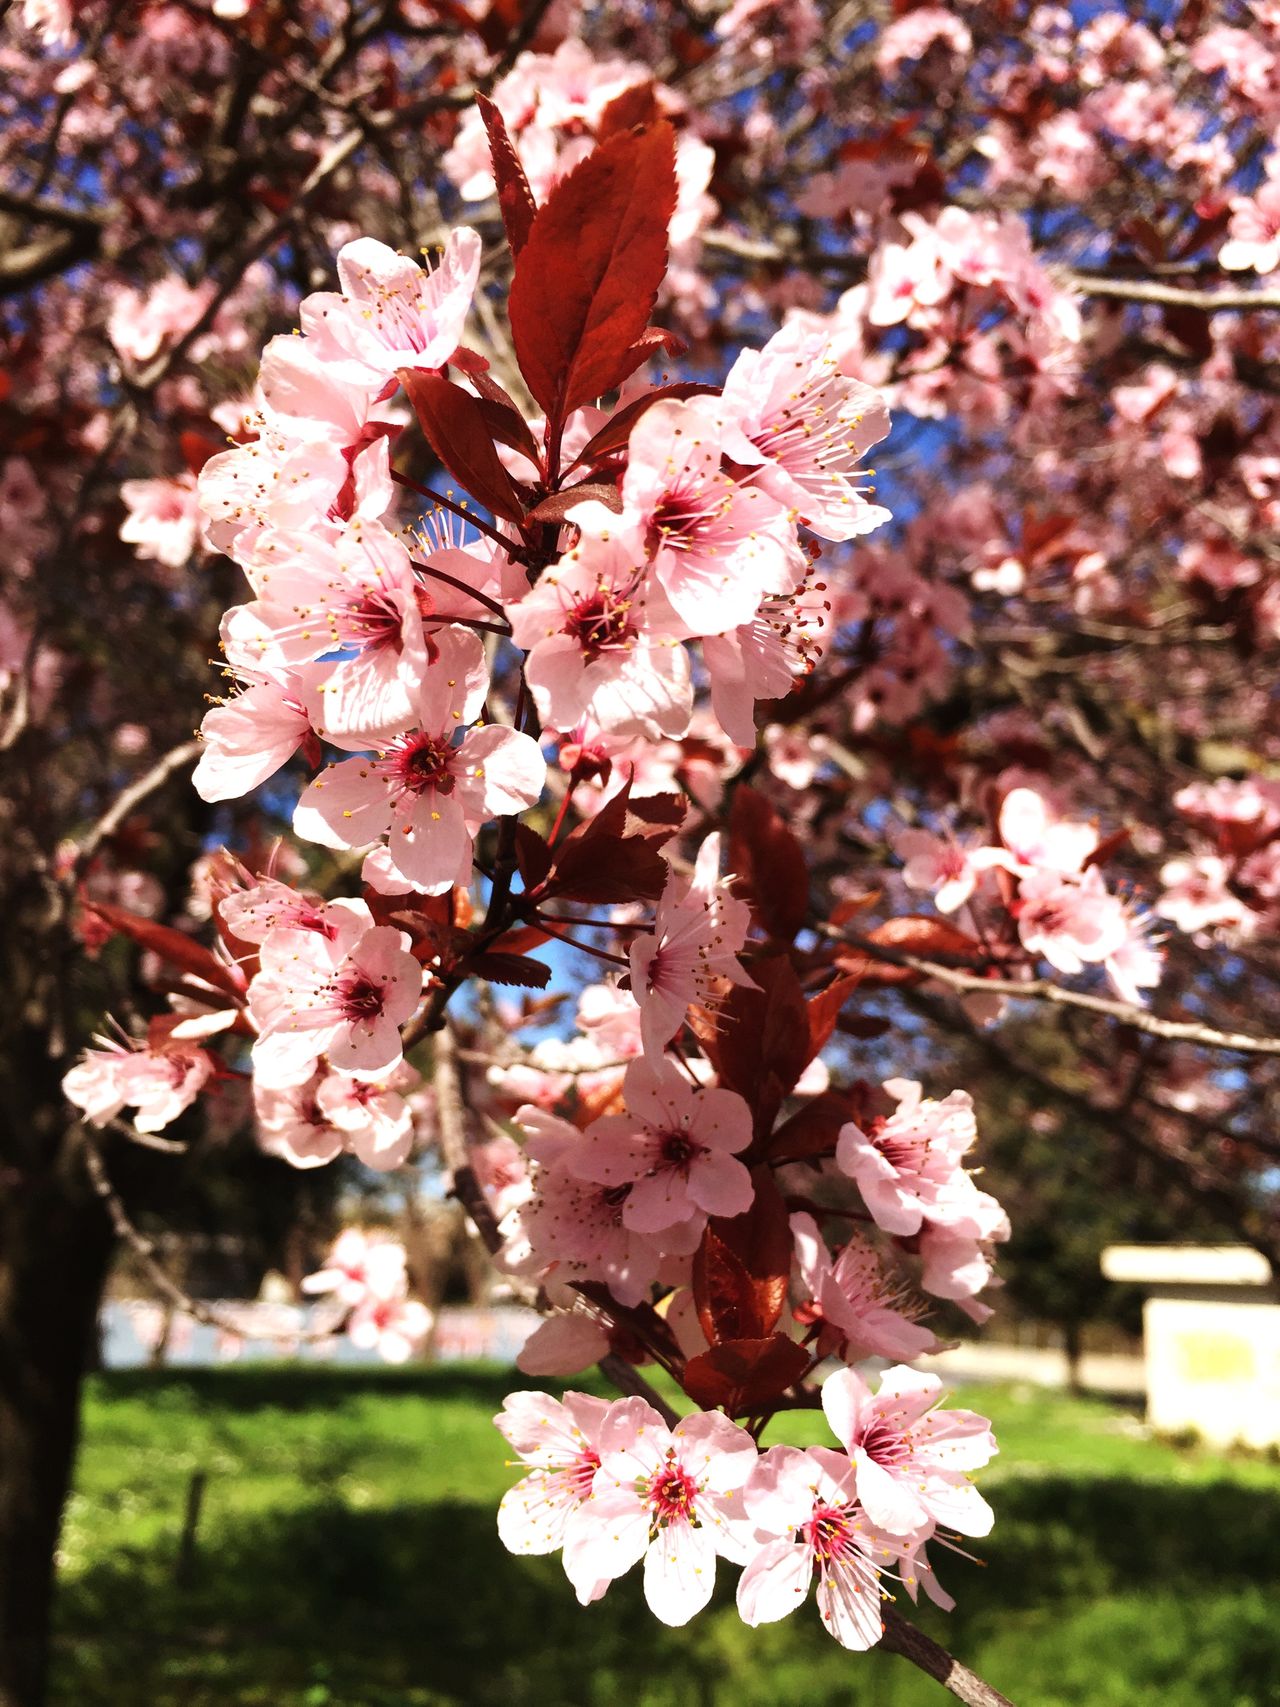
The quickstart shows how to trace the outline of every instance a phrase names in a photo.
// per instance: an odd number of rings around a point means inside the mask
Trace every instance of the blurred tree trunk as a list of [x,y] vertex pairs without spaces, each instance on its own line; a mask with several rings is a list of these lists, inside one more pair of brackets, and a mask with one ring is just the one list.
[[1081,1395],[1084,1390],[1081,1370],[1083,1350],[1081,1321],[1073,1318],[1063,1324],[1063,1346],[1066,1362],[1067,1385],[1068,1391],[1074,1395]]
[[55,1553],[77,1445],[82,1380],[91,1355],[98,1306],[111,1243],[108,1220],[85,1180],[73,1144],[65,1138],[55,1165],[15,1180],[10,1170],[0,1198],[0,1707],[38,1707],[45,1700]]
[[73,1468],[83,1374],[92,1359],[96,1315],[112,1241],[108,1217],[90,1185],[63,1093],[72,978],[77,946],[68,923],[65,893],[54,879],[48,846],[41,846],[38,802],[31,798],[38,770],[17,764],[0,795],[0,1707],[40,1707],[46,1688],[54,1560],[63,1506]]

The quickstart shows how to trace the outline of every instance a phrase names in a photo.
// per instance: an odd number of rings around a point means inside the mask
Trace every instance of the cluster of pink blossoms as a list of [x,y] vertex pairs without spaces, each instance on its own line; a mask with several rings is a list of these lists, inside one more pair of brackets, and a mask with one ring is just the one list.
[[1178,929],[1192,934],[1214,929],[1234,938],[1250,938],[1273,928],[1280,913],[1280,783],[1252,775],[1236,782],[1229,779],[1189,785],[1174,795],[1174,805],[1192,831],[1193,851],[1168,860],[1160,871],[1164,887],[1155,909]]
[[[548,1313],[519,1360],[526,1373],[573,1374],[612,1352],[674,1370],[701,1411],[670,1429],[643,1400],[512,1398],[508,1434],[533,1471],[504,1505],[503,1537],[525,1551],[557,1547],[584,1602],[641,1559],[656,1615],[677,1624],[706,1603],[720,1554],[744,1566],[740,1609],[752,1625],[786,1615],[816,1578],[823,1620],[847,1647],[879,1639],[881,1576],[894,1572],[943,1601],[923,1549],[941,1531],[985,1534],[992,1517],[964,1476],[995,1450],[983,1419],[933,1411],[940,1385],[898,1363],[938,1349],[929,1300],[951,1300],[980,1320],[1006,1218],[966,1169],[977,1126],[962,1092],[937,1102],[899,1080],[854,1094],[833,1090],[821,1051],[847,990],[758,939],[761,897],[744,899],[718,830],[699,829],[676,779],[713,812],[736,749],[755,747],[757,702],[785,699],[832,639],[875,613],[899,635],[881,674],[904,693],[943,599],[906,565],[840,593],[814,578],[824,546],[859,540],[889,519],[870,496],[863,456],[889,430],[886,408],[823,326],[798,317],[735,361],[723,386],[642,386],[631,376],[662,334],[596,355],[585,332],[552,382],[522,301],[529,253],[574,195],[573,140],[549,96],[540,114],[508,114],[521,146],[561,123],[527,250],[517,242],[510,317],[521,371],[548,418],[527,422],[464,337],[482,266],[478,235],[454,230],[433,270],[362,237],[338,254],[338,290],[304,298],[298,334],[268,343],[251,408],[197,480],[207,544],[241,566],[250,595],[225,615],[220,636],[234,692],[206,715],[196,787],[209,802],[242,797],[296,758],[311,771],[292,816],[297,837],[360,871],[360,898],[330,898],[230,863],[207,886],[217,950],[178,941],[172,1024],[148,1053],[188,1046],[210,1073],[247,1076],[261,1145],[298,1168],[350,1155],[378,1170],[405,1164],[427,1123],[407,1049],[444,1019],[444,1000],[469,976],[540,985],[524,954],[548,935],[610,927],[627,952],[598,951],[624,975],[582,993],[579,1035],[493,1067],[489,1081],[509,1129],[449,1164],[512,1286]],[[331,1296],[353,1341],[407,1358],[431,1328],[399,1247],[351,1230],[304,1289]],[[822,1390],[842,1451],[759,1448],[732,1417],[769,1415],[829,1357],[845,1365]],[[474,534],[398,510],[414,452],[404,399],[431,449],[476,499]],[[680,171],[680,152],[663,123],[604,141],[600,171]],[[896,1364],[874,1396],[852,1366],[874,1355]],[[762,1080],[751,1059],[759,1003],[772,1002]],[[474,873],[489,885],[484,923],[469,931]],[[599,67],[579,93],[604,128]],[[562,52],[555,72],[572,107],[573,52]],[[820,1117],[793,1154],[787,1133],[810,1110]],[[559,796],[548,836],[527,815]],[[596,376],[612,408],[581,401]],[[560,911],[581,904],[610,909],[608,920]],[[569,290],[578,230],[564,245]]]
[[743,1567],[737,1591],[738,1612],[749,1626],[780,1620],[801,1606],[816,1578],[818,1611],[827,1630],[846,1648],[865,1651],[881,1639],[883,1577],[901,1580],[914,1600],[921,1586],[942,1606],[953,1604],[934,1576],[924,1549],[935,1536],[988,1534],[993,1515],[967,1474],[987,1463],[997,1449],[986,1419],[967,1411],[939,1411],[939,1380],[899,1365],[886,1370],[877,1393],[852,1369],[831,1374],[822,1387],[822,1407],[841,1448],[773,1446],[761,1453],[753,1436],[718,1412],[697,1412],[670,1425],[640,1397],[606,1402],[572,1391],[561,1402],[540,1391],[511,1394],[495,1422],[529,1472],[502,1500],[498,1529],[505,1545],[517,1554],[561,1553],[566,1575],[584,1605],[599,1599],[611,1583],[643,1560],[644,1597],[653,1613],[667,1625],[682,1626],[710,1602],[719,1558]]
[[387,1363],[403,1363],[420,1350],[433,1325],[433,1314],[422,1302],[410,1297],[405,1247],[389,1239],[352,1227],[340,1233],[320,1270],[303,1278],[302,1291],[331,1301],[340,1324],[357,1350],[374,1351]]
[[[1161,980],[1162,957],[1151,936],[1153,920],[1111,889],[1094,858],[1102,850],[1102,839],[1095,825],[1060,814],[1048,790],[1018,782],[1016,774],[1008,779],[998,815],[998,844],[970,845],[954,837],[913,828],[897,831],[893,848],[904,863],[903,879],[909,888],[930,893],[940,912],[974,911],[981,893],[991,914],[1002,910],[1014,919],[1022,948],[1031,959],[1045,959],[1058,973],[1077,974],[1099,965],[1121,999],[1136,1003]],[[990,896],[994,873],[1005,874],[999,897]]]

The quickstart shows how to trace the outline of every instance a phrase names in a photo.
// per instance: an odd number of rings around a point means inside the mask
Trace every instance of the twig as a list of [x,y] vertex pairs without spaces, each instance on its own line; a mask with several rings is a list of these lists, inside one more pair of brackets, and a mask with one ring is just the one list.
[[296,1343],[311,1343],[332,1339],[342,1324],[338,1321],[323,1329],[290,1329],[286,1332],[254,1334],[240,1321],[228,1317],[192,1297],[175,1282],[156,1257],[154,1243],[136,1227],[110,1180],[99,1148],[89,1129],[81,1124],[79,1131],[84,1162],[93,1190],[103,1203],[117,1237],[127,1244],[141,1263],[156,1291],[178,1310],[204,1325],[239,1338],[259,1338]]
[[971,1671],[939,1644],[911,1623],[893,1605],[886,1605],[883,1612],[884,1632],[881,1645],[886,1651],[900,1655],[941,1684],[945,1689],[970,1707],[1014,1707],[1009,1699]]
[[1211,313],[1221,311],[1280,311],[1280,291],[1230,287],[1208,290],[1169,285],[1155,280],[1112,279],[1101,275],[1072,273],[1067,275],[1067,282],[1085,295],[1116,300],[1191,308]]
[[1163,1019],[1136,1005],[1058,986],[1050,980],[1040,978],[1024,981],[987,978],[879,945],[868,939],[840,936],[841,940],[874,958],[918,972],[960,991],[1038,1000],[1056,1006],[1080,1009],[1107,1016],[1154,1036],[1233,1052],[1271,1056],[1280,1055],[1280,1038],[1222,1031],[1198,1022]]
[[200,741],[191,739],[170,750],[146,773],[123,790],[109,809],[88,832],[81,842],[75,861],[75,872],[79,873],[104,841],[116,832],[135,808],[164,785],[174,773],[198,758],[202,748]]

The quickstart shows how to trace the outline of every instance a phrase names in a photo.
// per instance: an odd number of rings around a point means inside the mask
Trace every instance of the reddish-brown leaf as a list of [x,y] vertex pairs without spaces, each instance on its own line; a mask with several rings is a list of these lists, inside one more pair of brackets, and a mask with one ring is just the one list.
[[781,1333],[764,1338],[746,1339],[721,1344],[688,1361],[681,1380],[686,1392],[703,1410],[721,1406],[730,1416],[742,1416],[767,1408],[804,1376],[812,1360],[805,1348]]
[[[750,1209],[733,1218],[716,1217],[709,1221],[704,1245],[710,1246],[703,1290],[699,1292],[696,1257],[694,1286],[695,1298],[707,1337],[714,1343],[735,1338],[758,1338],[773,1330],[786,1302],[792,1255],[792,1240],[787,1209],[769,1167],[759,1166],[752,1171],[754,1195]],[[723,1304],[716,1290],[718,1268],[730,1283]]]
[[629,371],[624,360],[647,326],[667,264],[667,231],[676,198],[674,133],[665,121],[642,132],[620,133],[606,140],[557,185],[537,214],[517,262],[509,300],[510,322],[519,365],[532,394],[553,424],[562,423],[568,412],[612,390]]
[[663,116],[657,101],[655,82],[651,80],[627,88],[607,104],[596,127],[597,139],[602,141],[615,134],[657,122]]
[[562,523],[575,505],[591,500],[598,501],[615,513],[621,513],[623,508],[621,493],[616,485],[610,482],[584,481],[575,486],[551,494],[530,511],[528,520]]
[[517,822],[515,837],[517,865],[525,891],[532,890],[542,883],[550,872],[553,861],[552,851],[545,839],[524,822]]
[[499,205],[508,241],[513,257],[518,257],[528,238],[538,209],[516,149],[510,138],[500,111],[488,97],[477,92],[476,103],[488,136]]
[[809,900],[809,874],[802,846],[769,801],[743,782],[735,788],[729,820],[728,865],[735,876],[733,891],[748,901],[759,924],[773,938],[790,941],[806,920]]
[[480,400],[442,376],[425,370],[402,369],[398,376],[414,409],[423,432],[441,462],[481,504],[496,515],[519,524],[525,511],[513,482],[498,457]]
[[822,991],[807,1002],[809,1022],[811,1059],[817,1056],[829,1040],[835,1028],[841,1008],[862,980],[855,974],[847,974],[839,977]]
[[509,446],[528,458],[536,468],[541,469],[541,454],[537,441],[515,402],[499,383],[487,374],[478,374],[471,376],[478,392],[485,421],[494,439]]
[[785,1096],[791,1091],[810,1060],[810,1030],[805,1000],[791,963],[784,955],[751,962],[749,971],[759,988],[734,987],[719,1010],[714,1051],[721,1083],[744,1097],[752,1108],[758,1137],[769,1133]]
[[100,918],[114,930],[127,935],[171,965],[243,1001],[243,992],[230,970],[207,947],[182,932],[108,903],[84,899],[82,906]]
[[547,892],[563,899],[600,904],[619,904],[630,901],[658,899],[670,871],[652,836],[617,836],[605,834],[578,841],[568,838],[557,851],[555,864],[547,883]]
[[839,1092],[828,1092],[810,1100],[771,1134],[768,1145],[768,1154],[775,1163],[784,1160],[805,1160],[833,1154],[841,1128],[854,1118],[848,1102]]
[[[972,962],[982,958],[984,951],[977,940],[937,917],[907,915],[888,920],[866,934],[865,942],[902,954],[948,962]],[[844,971],[858,975],[868,986],[919,984],[925,974],[875,956],[855,946],[837,956],[836,965]]]
[[493,983],[528,988],[544,988],[550,979],[550,967],[545,963],[514,954],[487,952],[471,957],[468,963],[469,969],[474,975]]

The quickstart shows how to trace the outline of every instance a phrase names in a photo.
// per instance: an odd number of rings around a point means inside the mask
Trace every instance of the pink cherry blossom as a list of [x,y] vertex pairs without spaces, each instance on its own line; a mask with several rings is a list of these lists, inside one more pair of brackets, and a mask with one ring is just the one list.
[[1238,930],[1246,929],[1252,922],[1251,910],[1227,887],[1232,874],[1230,863],[1218,855],[1202,854],[1194,857],[1170,860],[1161,868],[1161,879],[1165,887],[1155,904],[1156,913],[1171,921],[1180,932],[1192,933],[1213,927]]
[[601,1462],[598,1449],[602,1426],[611,1409],[607,1401],[569,1391],[560,1402],[544,1392],[528,1391],[509,1395],[494,1423],[530,1473],[505,1493],[498,1509],[498,1534],[507,1550],[517,1555],[546,1554],[565,1548],[564,1565],[582,1605],[601,1597],[608,1581],[583,1575],[576,1535],[591,1522],[585,1512]]
[[409,938],[391,926],[373,926],[348,944],[309,930],[285,929],[274,931],[262,945],[259,972],[249,986],[249,1012],[260,1034],[252,1049],[257,1082],[272,1088],[283,1088],[309,1080],[317,1058],[326,1054],[334,1067],[363,1076],[379,1076],[397,1065],[401,1058],[399,1029],[416,1011],[422,988],[422,967],[407,951]]
[[254,602],[228,610],[221,626],[224,649],[232,667],[258,672],[306,664],[343,649],[345,657],[315,672],[317,724],[327,737],[347,743],[393,736],[410,720],[412,691],[428,667],[428,654],[415,578],[406,548],[378,522],[355,522],[337,529],[332,541],[312,533],[271,530],[246,558],[246,570],[258,594]]
[[211,802],[240,797],[266,781],[314,736],[311,703],[319,689],[315,665],[269,672],[236,672],[244,684],[241,691],[207,711],[199,731],[204,749],[193,776],[193,785],[202,799]]
[[622,1217],[631,1186],[608,1187],[576,1177],[574,1161],[582,1147],[583,1135],[566,1121],[532,1104],[518,1108],[514,1119],[526,1136],[526,1150],[536,1165],[531,1197],[511,1212],[502,1225],[505,1267],[544,1278],[552,1274],[603,1281],[621,1304],[639,1304],[657,1276],[665,1256],[692,1256],[706,1221],[702,1214],[651,1235],[629,1228]]
[[909,888],[931,892],[938,911],[945,914],[954,912],[968,901],[986,873],[995,868],[1015,869],[1015,861],[1005,850],[988,847],[966,847],[950,837],[934,835],[922,829],[906,828],[896,832],[891,839],[894,851],[904,862],[903,880]]
[[119,1043],[103,1037],[95,1039],[102,1047],[86,1049],[79,1063],[65,1075],[61,1085],[68,1099],[80,1108],[88,1123],[102,1128],[130,1104],[136,1109],[132,1124],[141,1132],[159,1132],[193,1103],[213,1073],[213,1059],[202,1049],[173,1044],[157,1049],[129,1042]]
[[516,1365],[524,1374],[536,1377],[575,1375],[594,1365],[608,1354],[610,1343],[608,1333],[599,1318],[580,1310],[552,1314],[543,1320],[525,1342],[516,1358]]
[[1223,268],[1238,271],[1251,270],[1264,276],[1280,270],[1280,177],[1272,174],[1251,197],[1234,197],[1231,202],[1231,215],[1227,240],[1219,250],[1218,261]]
[[332,1295],[339,1304],[350,1309],[371,1297],[390,1298],[402,1295],[407,1288],[407,1257],[403,1246],[382,1236],[370,1236],[361,1228],[348,1227],[341,1232],[326,1256],[322,1269],[302,1278],[301,1287],[306,1294]]
[[693,703],[688,656],[678,637],[680,626],[660,592],[647,586],[647,560],[638,536],[624,531],[604,541],[585,536],[559,562],[546,570],[526,597],[507,608],[515,644],[527,652],[525,676],[544,726],[566,732],[588,717],[612,735],[680,738],[688,728]]
[[885,437],[889,429],[889,416],[879,393],[844,371],[826,336],[792,321],[759,350],[743,350],[726,379],[722,402],[726,417],[743,441],[729,440],[727,448],[734,460],[755,470],[755,482],[795,512],[815,532],[828,539],[845,540],[870,531],[889,520],[889,511],[867,500],[867,472],[859,466],[869,447]]
[[719,877],[720,841],[716,833],[701,843],[692,880],[670,877],[657,905],[653,932],[636,937],[630,951],[632,986],[641,1011],[641,1028],[646,1050],[657,1056],[666,1042],[680,1030],[691,1002],[711,1000],[717,979],[751,987],[752,982],[737,960],[750,922],[747,904],[728,894],[725,880]]
[[831,607],[826,584],[808,577],[790,592],[765,596],[752,620],[721,635],[703,637],[702,650],[709,678],[713,713],[730,740],[749,748],[755,745],[755,701],[762,699],[779,699],[789,693],[796,679],[813,671],[831,635]]
[[571,1538],[566,1537],[566,1568],[576,1580],[613,1581],[644,1559],[644,1597],[654,1615],[669,1626],[682,1626],[708,1603],[713,1592],[717,1554],[743,1561],[743,1486],[758,1456],[753,1438],[719,1413],[695,1413],[670,1430],[657,1411],[640,1398],[627,1398],[611,1406],[597,1437],[600,1462],[590,1499]]
[[979,1193],[963,1166],[963,1159],[978,1137],[970,1095],[956,1090],[940,1101],[923,1098],[918,1082],[892,1079],[883,1087],[900,1105],[889,1118],[872,1122],[867,1133],[851,1122],[840,1131],[835,1158],[840,1169],[854,1179],[876,1224],[892,1234],[910,1236],[928,1222],[981,1236],[990,1218],[987,1194]]
[[721,469],[727,429],[715,400],[697,399],[661,402],[648,409],[632,429],[622,486],[623,514],[619,518],[597,501],[576,505],[568,518],[597,539],[608,539],[628,527],[637,530],[651,559],[655,577],[690,635],[714,635],[751,621],[765,596],[799,584],[806,567],[785,508],[760,488],[741,485]]
[[353,1309],[347,1328],[348,1338],[357,1349],[376,1351],[385,1362],[399,1364],[406,1362],[419,1350],[429,1334],[434,1322],[432,1311],[419,1300],[405,1297],[383,1298],[370,1296]]
[[[545,763],[535,740],[512,729],[496,725],[471,731],[455,743],[456,732],[474,720],[483,702],[488,682],[481,641],[467,630],[449,628],[433,636],[438,656],[409,696],[414,725],[376,757],[351,759],[331,766],[307,787],[294,814],[294,829],[306,839],[334,848],[361,847],[390,836],[387,864],[391,876],[433,895],[470,877],[472,838],[480,826],[494,816],[522,811],[537,801],[545,779]],[[355,746],[358,738],[329,732],[331,738]]]
[[1011,789],[1002,803],[999,822],[1001,839],[1014,858],[1026,866],[1039,866],[1065,875],[1077,873],[1098,845],[1098,834],[1093,826],[1059,817],[1045,796],[1032,788],[1023,786]]
[[129,512],[120,528],[120,539],[135,546],[138,557],[156,561],[171,569],[182,569],[199,547],[201,519],[195,477],[186,473],[170,478],[136,479],[122,482],[120,495]]
[[632,1062],[622,1085],[628,1113],[597,1119],[585,1132],[570,1165],[575,1177],[611,1188],[631,1186],[622,1209],[623,1224],[640,1232],[658,1233],[701,1212],[718,1216],[736,1216],[750,1207],[753,1195],[750,1173],[734,1154],[746,1148],[752,1137],[751,1111],[742,1097],[724,1089],[695,1089],[671,1059],[659,1056]]
[[908,1290],[888,1277],[872,1246],[856,1234],[832,1257],[812,1215],[796,1212],[790,1219],[803,1307],[797,1313],[801,1320],[814,1322],[819,1326],[818,1349],[822,1355],[838,1355],[853,1363],[871,1355],[895,1359],[917,1357],[937,1348],[935,1335],[912,1318]]
[[265,1150],[302,1169],[326,1164],[347,1151],[368,1167],[384,1172],[402,1165],[413,1147],[414,1133],[412,1114],[401,1092],[418,1081],[416,1074],[403,1063],[382,1080],[361,1079],[331,1071],[319,1071],[303,1085],[274,1089],[255,1082],[254,1097],[260,1143]]
[[1060,972],[1080,973],[1086,964],[1104,961],[1124,949],[1130,930],[1122,901],[1108,892],[1100,870],[1092,866],[1078,878],[1060,876],[1052,870],[1033,871],[1022,877],[1016,907],[1020,940],[1029,953],[1041,955]]
[[904,62],[921,59],[939,44],[943,44],[949,53],[966,59],[972,51],[972,36],[963,21],[946,7],[925,4],[897,16],[881,33],[876,48],[876,65],[882,77],[889,79],[898,74]]
[[884,1632],[878,1562],[892,1556],[858,1501],[856,1467],[846,1455],[822,1447],[773,1446],[761,1455],[744,1487],[743,1500],[755,1541],[738,1585],[736,1606],[744,1622],[753,1628],[786,1617],[802,1603],[817,1572],[817,1603],[823,1624],[842,1646],[858,1652],[875,1646]]
[[968,1479],[967,1471],[983,1467],[998,1450],[988,1421],[972,1412],[935,1410],[942,1395],[941,1379],[898,1365],[884,1372],[876,1395],[857,1372],[847,1368],[829,1377],[822,1387],[822,1404],[829,1425],[855,1463],[858,1496],[870,1519],[891,1534],[905,1536],[939,1525],[973,1536],[988,1535],[994,1520],[990,1507]]
[[430,271],[372,238],[359,238],[340,249],[337,262],[341,293],[315,293],[303,301],[300,315],[303,331],[335,378],[379,388],[400,369],[441,368],[458,347],[479,274],[482,240],[468,227],[451,230],[438,267]]

